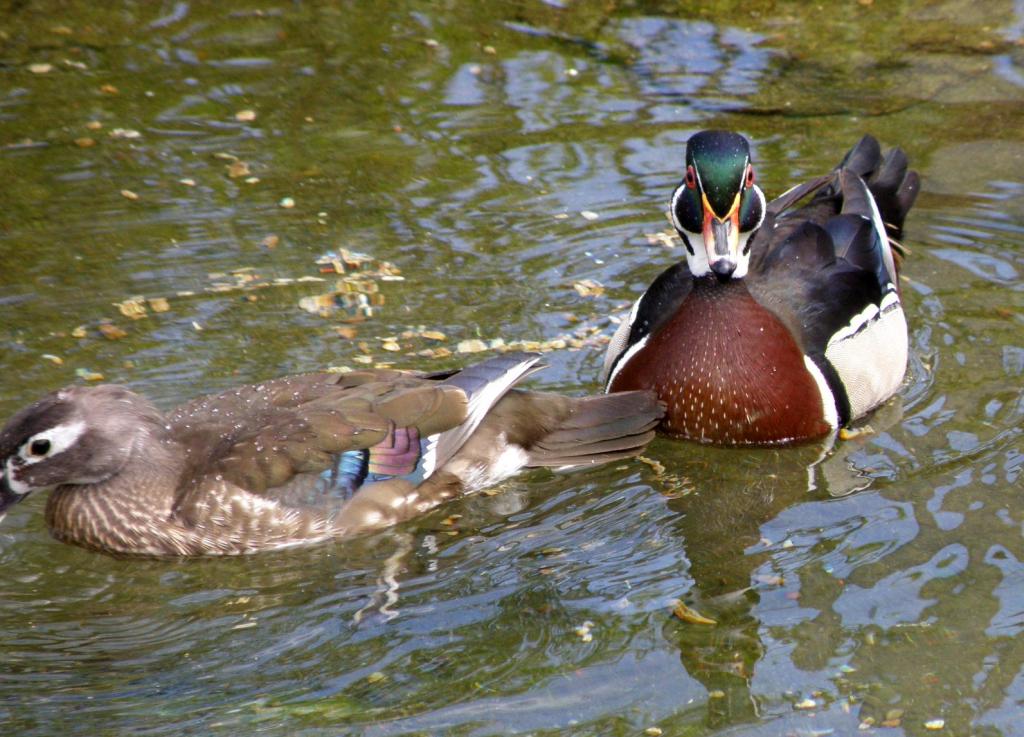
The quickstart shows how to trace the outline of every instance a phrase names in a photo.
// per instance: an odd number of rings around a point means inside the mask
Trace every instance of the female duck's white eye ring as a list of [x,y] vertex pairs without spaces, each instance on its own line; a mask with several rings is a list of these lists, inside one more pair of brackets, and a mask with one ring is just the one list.
[[75,444],[85,432],[85,423],[81,421],[76,421],[58,425],[37,433],[26,440],[21,446],[17,455],[27,464],[37,463],[66,450]]

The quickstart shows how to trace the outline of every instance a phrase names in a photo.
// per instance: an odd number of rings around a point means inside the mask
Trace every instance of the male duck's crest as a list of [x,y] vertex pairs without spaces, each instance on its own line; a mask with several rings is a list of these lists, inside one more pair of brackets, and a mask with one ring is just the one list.
[[793,188],[768,205],[756,184],[747,141],[736,133],[704,130],[687,142],[685,177],[672,195],[670,215],[686,246],[686,260],[665,270],[639,299],[613,338],[604,362],[605,390],[653,389],[669,407],[660,429],[671,435],[717,444],[772,444],[818,438],[868,412],[896,392],[904,376],[908,345],[891,237],[898,237],[919,188],[917,174],[907,169],[907,157],[897,148],[883,157],[877,141],[866,135],[847,155],[834,172]]
[[633,456],[647,444],[664,409],[650,392],[577,398],[517,390],[512,387],[539,367],[537,354],[512,353],[451,373],[424,375],[388,370],[290,376],[194,400],[165,415],[141,396],[119,386],[67,387],[19,411],[0,431],[0,514],[38,489],[54,487],[46,506],[47,523],[59,539],[105,552],[156,555],[235,554],[304,544],[380,528],[422,513],[445,500],[495,483],[526,467],[575,468]]
[[747,273],[750,253],[748,243],[751,235],[762,223],[765,213],[765,196],[757,185],[748,142],[740,135],[726,131],[711,130],[695,134],[688,142],[686,153],[686,169],[683,179],[673,192],[670,213],[674,225],[682,237],[687,251],[687,261],[692,275],[698,277],[713,273],[721,280],[744,277]]

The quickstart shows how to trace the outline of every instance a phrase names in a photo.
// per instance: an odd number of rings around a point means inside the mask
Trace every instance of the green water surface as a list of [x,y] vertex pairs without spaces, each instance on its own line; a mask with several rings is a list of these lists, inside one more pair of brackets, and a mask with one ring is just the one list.
[[[170,406],[195,395],[290,372],[375,363],[430,370],[479,358],[458,352],[460,341],[529,341],[555,349],[535,386],[569,392],[595,392],[610,320],[680,253],[646,237],[665,229],[664,206],[680,175],[685,139],[701,127],[732,127],[751,138],[760,183],[770,195],[830,168],[865,131],[907,150],[924,188],[907,224],[904,292],[913,352],[904,391],[869,420],[874,432],[834,447],[729,452],[658,440],[639,460],[570,476],[535,472],[379,536],[227,561],[118,560],[54,542],[45,530],[42,494],[14,508],[0,527],[0,733],[7,735],[645,735],[924,735],[1024,735],[1024,438],[1024,5],[1018,0],[731,1],[221,2],[40,2],[0,6],[0,418],[50,390],[100,373]],[[299,308],[301,300],[342,288],[316,261],[339,248],[366,254],[363,321],[342,310],[323,316]],[[672,599],[681,599],[718,624],[690,625],[671,616]],[[582,297],[572,285],[589,278],[605,289]],[[133,320],[123,301],[139,296],[146,314]]]

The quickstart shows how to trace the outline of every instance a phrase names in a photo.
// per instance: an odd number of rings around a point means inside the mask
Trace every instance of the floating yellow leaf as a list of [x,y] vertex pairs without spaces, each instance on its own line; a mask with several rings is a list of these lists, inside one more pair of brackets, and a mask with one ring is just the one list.
[[468,339],[459,342],[456,348],[458,353],[475,353],[487,350],[487,345],[484,341],[477,339]]
[[573,283],[573,287],[582,297],[596,297],[601,295],[605,292],[603,285],[596,281],[591,279],[584,279]]
[[716,625],[717,621],[706,617],[677,599],[672,601],[673,607],[672,613],[676,618],[689,623],[697,624]]

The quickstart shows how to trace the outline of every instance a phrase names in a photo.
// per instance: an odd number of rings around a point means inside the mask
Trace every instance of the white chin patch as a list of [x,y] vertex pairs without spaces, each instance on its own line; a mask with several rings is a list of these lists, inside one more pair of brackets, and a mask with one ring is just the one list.
[[6,463],[4,476],[6,479],[6,483],[10,491],[20,496],[22,496],[32,491],[32,487],[28,484],[17,480],[14,475],[15,468],[14,463],[14,457],[8,459]]

